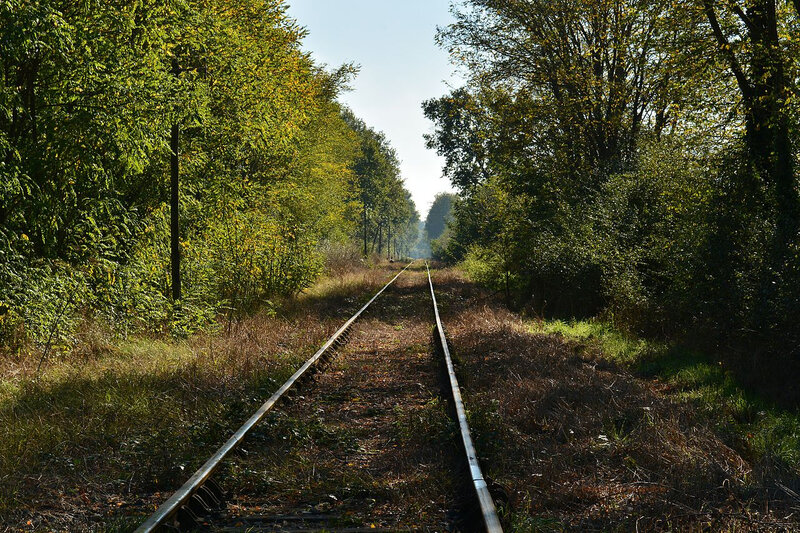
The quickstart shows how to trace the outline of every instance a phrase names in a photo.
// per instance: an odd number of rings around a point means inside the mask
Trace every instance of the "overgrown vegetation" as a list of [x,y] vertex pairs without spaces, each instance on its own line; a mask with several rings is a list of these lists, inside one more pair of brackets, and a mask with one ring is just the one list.
[[[395,282],[356,325],[349,340],[329,370],[322,374],[304,399],[276,412],[245,447],[253,452],[232,460],[232,479],[225,479],[226,485],[237,487],[227,515],[213,524],[218,530],[254,515],[264,517],[257,527],[277,530],[285,528],[327,531],[345,526],[377,529],[445,531],[454,520],[460,477],[452,474],[460,466],[455,425],[448,415],[445,402],[439,396],[439,360],[430,349],[430,303],[424,266],[418,262]],[[323,523],[304,523],[315,519]],[[282,517],[294,518],[283,523]]]
[[448,225],[452,220],[452,209],[457,199],[457,195],[450,193],[441,193],[436,195],[433,203],[426,217],[425,224],[425,236],[430,248],[430,254],[434,259],[441,260],[445,258],[446,252],[446,246],[449,239],[449,232]]
[[[81,323],[98,320],[124,336],[134,332],[166,332],[182,335],[213,323],[219,315],[235,318],[308,287],[324,269],[326,253],[340,257],[361,240],[360,226],[368,222],[379,243],[366,251],[403,253],[415,243],[418,216],[399,175],[397,157],[384,137],[358,120],[335,100],[357,69],[348,65],[326,72],[299,47],[304,30],[287,17],[283,0],[136,2],[132,4],[91,0],[76,2],[11,0],[0,5],[0,355],[31,353],[42,358],[77,347]],[[365,160],[381,160],[378,166],[364,165]]]
[[797,529],[797,482],[800,464],[797,452],[800,417],[746,392],[719,362],[677,347],[636,338],[599,321],[535,321],[510,311],[487,291],[478,289],[457,270],[436,272],[439,301],[459,374],[472,431],[485,474],[492,480],[506,528],[515,531],[659,531],[765,531]]
[[[36,360],[9,357],[0,362],[0,506],[1,523],[6,527],[27,527],[39,531],[102,530],[103,524],[111,530],[116,519],[123,530],[130,530],[170,492],[176,489],[281,384],[341,325],[342,319],[366,301],[391,275],[386,269],[361,269],[324,278],[303,295],[284,302],[275,313],[265,309],[236,323],[226,335],[200,333],[188,339],[151,339],[139,337],[121,343],[107,331],[82,331],[82,350],[52,362],[36,373]],[[129,523],[123,517],[132,514],[136,517]]]
[[744,388],[734,375],[724,367],[721,361],[678,345],[642,339],[619,331],[607,324],[596,321],[576,321],[566,322],[557,320],[537,322],[531,327],[531,331],[559,335],[577,343],[583,353],[608,359],[621,364],[640,375],[657,379],[667,384],[676,397],[693,405],[716,425],[718,431],[759,469],[754,473],[761,481],[778,476],[794,477],[800,470],[800,414],[784,409]]
[[472,274],[506,296],[510,303],[548,316],[587,317],[602,311],[619,327],[661,338],[682,337],[718,354],[742,376],[780,391],[797,378],[800,359],[797,319],[800,309],[800,204],[797,173],[800,142],[800,4],[787,0],[753,0],[748,2],[619,0],[543,1],[467,0],[453,2],[456,21],[440,31],[438,39],[468,75],[466,86],[423,106],[436,128],[428,143],[446,158],[445,173],[461,192],[444,257],[463,262]]

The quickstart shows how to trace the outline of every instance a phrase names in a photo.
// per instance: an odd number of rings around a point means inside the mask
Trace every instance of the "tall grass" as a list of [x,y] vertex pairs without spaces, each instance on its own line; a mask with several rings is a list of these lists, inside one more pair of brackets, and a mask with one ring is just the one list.
[[4,358],[0,363],[0,498],[0,515],[4,524],[31,524],[35,529],[54,530],[91,529],[106,521],[123,523],[126,512],[139,513],[163,499],[157,492],[174,490],[218,446],[328,337],[391,272],[361,269],[323,280],[304,294],[234,323],[230,328],[197,334],[182,341],[171,336],[118,338],[111,333],[96,332],[91,343],[47,361],[37,373],[35,357]]

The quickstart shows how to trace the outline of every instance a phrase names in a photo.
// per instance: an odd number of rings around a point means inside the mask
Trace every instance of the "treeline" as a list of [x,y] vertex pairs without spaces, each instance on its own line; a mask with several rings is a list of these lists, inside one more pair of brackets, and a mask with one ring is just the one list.
[[463,260],[472,273],[503,292],[511,301],[540,313],[579,316],[603,312],[620,325],[652,334],[691,336],[738,352],[756,370],[766,361],[800,360],[800,255],[798,181],[800,134],[800,3],[796,0],[751,0],[747,2],[644,0],[467,0],[454,4],[455,22],[439,32],[438,40],[469,75],[465,87],[423,105],[436,128],[428,143],[446,158],[445,173],[461,193],[445,254],[450,260]]
[[348,65],[330,73],[314,63],[299,45],[305,31],[287,16],[281,0],[143,1],[139,2],[8,0],[0,5],[0,346],[13,351],[33,340],[45,351],[74,342],[72,335],[87,318],[104,321],[121,332],[148,330],[186,332],[210,323],[224,311],[232,316],[262,306],[268,299],[301,291],[324,269],[327,251],[354,249],[363,234],[378,234],[378,244],[368,249],[382,252],[390,242],[398,254],[414,245],[417,214],[399,176],[397,158],[383,135],[364,125],[335,100],[356,70]]
[[453,218],[452,213],[452,209],[458,198],[457,195],[450,193],[439,193],[436,196],[426,217],[425,224],[425,235],[429,248],[428,252],[432,257],[440,260],[446,258],[447,254],[447,248],[450,238],[450,230],[449,225]]
[[347,110],[343,115],[345,122],[358,135],[360,142],[360,152],[353,166],[358,181],[357,185],[359,191],[362,248],[364,257],[374,253],[383,254],[385,249],[388,258],[395,256],[408,256],[418,240],[419,215],[409,192],[400,179],[399,162],[396,153],[382,133],[373,130]]

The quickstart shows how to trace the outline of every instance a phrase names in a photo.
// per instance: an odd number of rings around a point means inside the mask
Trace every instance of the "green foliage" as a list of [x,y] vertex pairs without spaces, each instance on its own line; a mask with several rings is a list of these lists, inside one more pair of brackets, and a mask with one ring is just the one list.
[[209,300],[218,302],[234,310],[251,310],[266,302],[270,296],[291,294],[308,287],[321,270],[321,258],[317,251],[316,244],[302,228],[291,224],[289,220],[264,216],[263,212],[254,210],[223,213],[211,220],[207,232],[200,237],[202,243],[198,247],[199,271],[208,274],[209,289],[213,291]]
[[468,73],[466,86],[422,105],[435,130],[426,140],[445,160],[444,172],[461,194],[448,240],[432,245],[437,257],[464,262],[471,275],[497,290],[506,290],[508,301],[542,314],[581,317],[603,312],[622,327],[660,336],[683,335],[734,348],[732,359],[748,360],[758,352],[757,374],[779,374],[782,362],[798,361],[800,339],[794,318],[800,311],[800,206],[797,165],[800,142],[798,83],[798,12],[795,3],[756,1],[741,9],[709,0],[682,3],[634,0],[615,2],[596,0],[515,3],[498,0],[466,0],[455,5],[455,22],[439,32],[438,41]]
[[425,116],[439,126],[434,134],[425,134],[426,147],[436,150],[439,155],[445,158],[444,174],[461,190],[467,190],[487,177],[488,143],[484,134],[485,128],[482,122],[485,118],[482,113],[480,105],[468,91],[462,88],[445,97],[424,102],[422,106]]
[[360,152],[356,158],[352,168],[357,180],[358,200],[361,204],[360,227],[357,238],[361,239],[363,245],[362,249],[364,256],[374,253],[382,254],[385,248],[388,257],[405,255],[409,254],[417,241],[419,217],[410,194],[404,187],[399,170],[399,161],[395,152],[383,134],[370,128],[347,109],[342,116],[345,121],[356,134],[360,142]]
[[428,239],[433,241],[441,237],[445,232],[447,225],[452,219],[451,211],[453,206],[457,199],[457,195],[446,193],[437,194],[425,220],[425,228]]
[[443,232],[438,238],[428,241],[429,248],[431,257],[436,260],[448,262],[453,260],[450,249],[452,233],[451,229],[446,227]]
[[[66,346],[83,319],[103,320],[122,335],[141,330],[182,334],[213,325],[221,311],[233,317],[270,303],[270,299],[304,290],[323,269],[324,250],[352,242],[364,204],[384,250],[389,230],[397,254],[415,243],[418,217],[399,177],[397,158],[385,138],[367,127],[335,100],[357,70],[348,64],[330,73],[315,65],[299,45],[305,31],[287,16],[285,2],[269,0],[111,3],[8,0],[0,4],[0,270],[0,342],[12,352],[32,340],[44,352]],[[179,126],[182,301],[172,302],[167,194],[171,128]]]
[[53,263],[35,267],[28,267],[16,272],[17,284],[9,283],[5,288],[3,300],[4,311],[0,316],[0,331],[8,341],[11,349],[25,338],[31,339],[44,353],[56,353],[68,350],[72,347],[74,340],[72,336],[79,320],[78,311],[92,300],[85,274],[81,272],[74,272],[64,263]]

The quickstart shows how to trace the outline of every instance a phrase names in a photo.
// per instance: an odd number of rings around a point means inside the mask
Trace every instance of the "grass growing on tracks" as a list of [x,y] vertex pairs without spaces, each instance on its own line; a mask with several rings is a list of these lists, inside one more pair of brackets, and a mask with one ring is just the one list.
[[453,428],[439,393],[439,361],[431,352],[431,310],[424,271],[417,266],[399,278],[353,330],[349,342],[303,402],[297,402],[271,417],[258,431],[258,443],[250,443],[255,452],[232,461],[235,480],[225,484],[238,487],[228,519],[235,524],[236,517],[256,514],[297,516],[306,513],[329,513],[337,518],[329,526],[354,526],[439,531],[446,530],[449,513],[456,504],[451,458],[457,457]]
[[0,500],[0,529],[69,530],[94,529],[105,523],[110,530],[130,526],[125,514],[146,514],[175,489],[296,369],[390,274],[386,269],[351,272],[324,281],[272,312],[261,313],[242,320],[226,332],[199,335],[183,341],[143,338],[120,341],[98,333],[91,349],[84,347],[73,355],[47,362],[37,376],[35,358],[0,361]]

